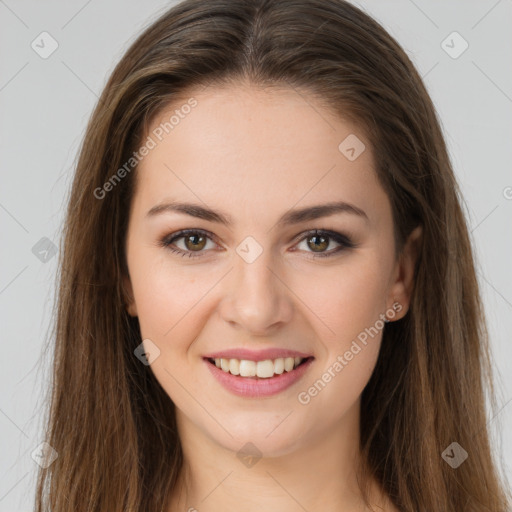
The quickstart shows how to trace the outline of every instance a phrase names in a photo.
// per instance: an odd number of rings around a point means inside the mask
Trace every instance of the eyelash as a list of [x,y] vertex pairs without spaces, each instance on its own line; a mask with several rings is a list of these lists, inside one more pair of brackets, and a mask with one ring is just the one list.
[[[357,247],[348,237],[340,233],[328,230],[314,229],[301,234],[301,238],[296,242],[298,243],[313,236],[322,236],[327,237],[329,241],[334,241],[341,246],[324,253],[317,253],[311,252],[311,258],[324,258],[331,257],[346,249]],[[197,255],[192,251],[186,251],[172,247],[173,242],[192,234],[196,234],[204,236],[214,242],[215,236],[211,233],[207,231],[199,229],[184,229],[165,237],[160,241],[160,245],[174,253],[192,258],[201,257],[201,253],[206,251],[197,251]]]

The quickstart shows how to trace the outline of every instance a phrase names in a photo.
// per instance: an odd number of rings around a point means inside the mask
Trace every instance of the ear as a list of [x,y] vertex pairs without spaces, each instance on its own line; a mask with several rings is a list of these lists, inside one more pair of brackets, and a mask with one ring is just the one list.
[[123,293],[125,300],[125,307],[129,315],[133,317],[137,317],[137,311],[136,304],[134,299],[133,290],[129,276],[125,275],[122,282]]
[[394,273],[387,300],[387,306],[396,312],[395,316],[388,320],[393,321],[403,318],[409,309],[410,301],[414,285],[414,273],[422,236],[422,226],[417,226],[410,234],[395,265]]

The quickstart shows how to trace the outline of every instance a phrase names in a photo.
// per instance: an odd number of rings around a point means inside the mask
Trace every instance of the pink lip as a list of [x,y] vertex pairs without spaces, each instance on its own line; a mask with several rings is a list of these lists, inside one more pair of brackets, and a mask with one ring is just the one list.
[[217,358],[228,359],[242,359],[254,361],[256,362],[266,360],[273,360],[278,358],[295,357],[300,357],[304,359],[311,357],[311,354],[304,353],[295,351],[276,348],[271,348],[258,351],[254,351],[241,348],[237,349],[226,350],[204,355],[204,357],[213,359]]
[[214,376],[220,383],[225,388],[236,395],[248,398],[258,398],[271,396],[283,391],[299,380],[306,372],[314,359],[310,358],[290,372],[285,371],[281,374],[270,378],[244,377],[236,376],[228,372],[225,372],[207,359],[204,359],[205,363]]

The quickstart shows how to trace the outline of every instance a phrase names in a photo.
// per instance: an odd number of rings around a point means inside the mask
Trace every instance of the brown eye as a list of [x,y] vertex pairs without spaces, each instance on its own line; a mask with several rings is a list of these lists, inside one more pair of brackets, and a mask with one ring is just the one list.
[[200,234],[191,234],[183,237],[185,241],[185,247],[189,250],[195,251],[199,251],[203,249],[206,244],[206,237]]
[[[328,257],[333,256],[347,249],[355,248],[356,246],[347,236],[337,232],[326,230],[313,230],[302,237],[298,249],[303,250],[307,253],[310,253],[310,257]],[[331,249],[327,250],[331,243],[338,244]],[[305,249],[300,247],[301,243],[305,245]]]
[[198,257],[202,255],[202,253],[207,252],[206,246],[209,241],[215,246],[212,235],[201,230],[195,230],[189,229],[187,230],[183,230],[166,237],[161,240],[160,244],[172,252],[179,254],[182,256],[194,257]]
[[317,234],[313,234],[307,238],[308,242],[308,246],[315,252],[323,252],[329,245],[329,237],[322,235]]

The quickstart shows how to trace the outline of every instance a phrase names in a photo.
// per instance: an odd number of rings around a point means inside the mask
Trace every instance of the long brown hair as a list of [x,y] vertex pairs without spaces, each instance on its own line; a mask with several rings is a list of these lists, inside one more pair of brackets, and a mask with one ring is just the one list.
[[[44,437],[59,457],[38,475],[36,511],[62,512],[166,511],[183,462],[172,402],[149,369],[133,355],[141,340],[138,320],[127,315],[123,276],[127,275],[124,245],[137,168],[125,166],[146,136],[149,121],[166,106],[201,86],[247,81],[264,87],[285,86],[314,96],[334,112],[363,126],[375,154],[378,176],[392,203],[398,251],[415,225],[423,226],[423,236],[416,267],[415,284],[410,310],[402,320],[386,325],[376,368],[361,397],[361,489],[373,475],[400,510],[437,512],[506,511],[509,498],[492,457],[486,414],[486,389],[494,397],[489,349],[470,242],[461,199],[434,106],[414,66],[396,41],[374,19],[344,0],[185,0],[167,11],[138,37],[115,68],[91,117],[78,160],[62,240],[54,341],[53,377]],[[468,454],[468,459],[455,469],[442,454],[456,441]]]

